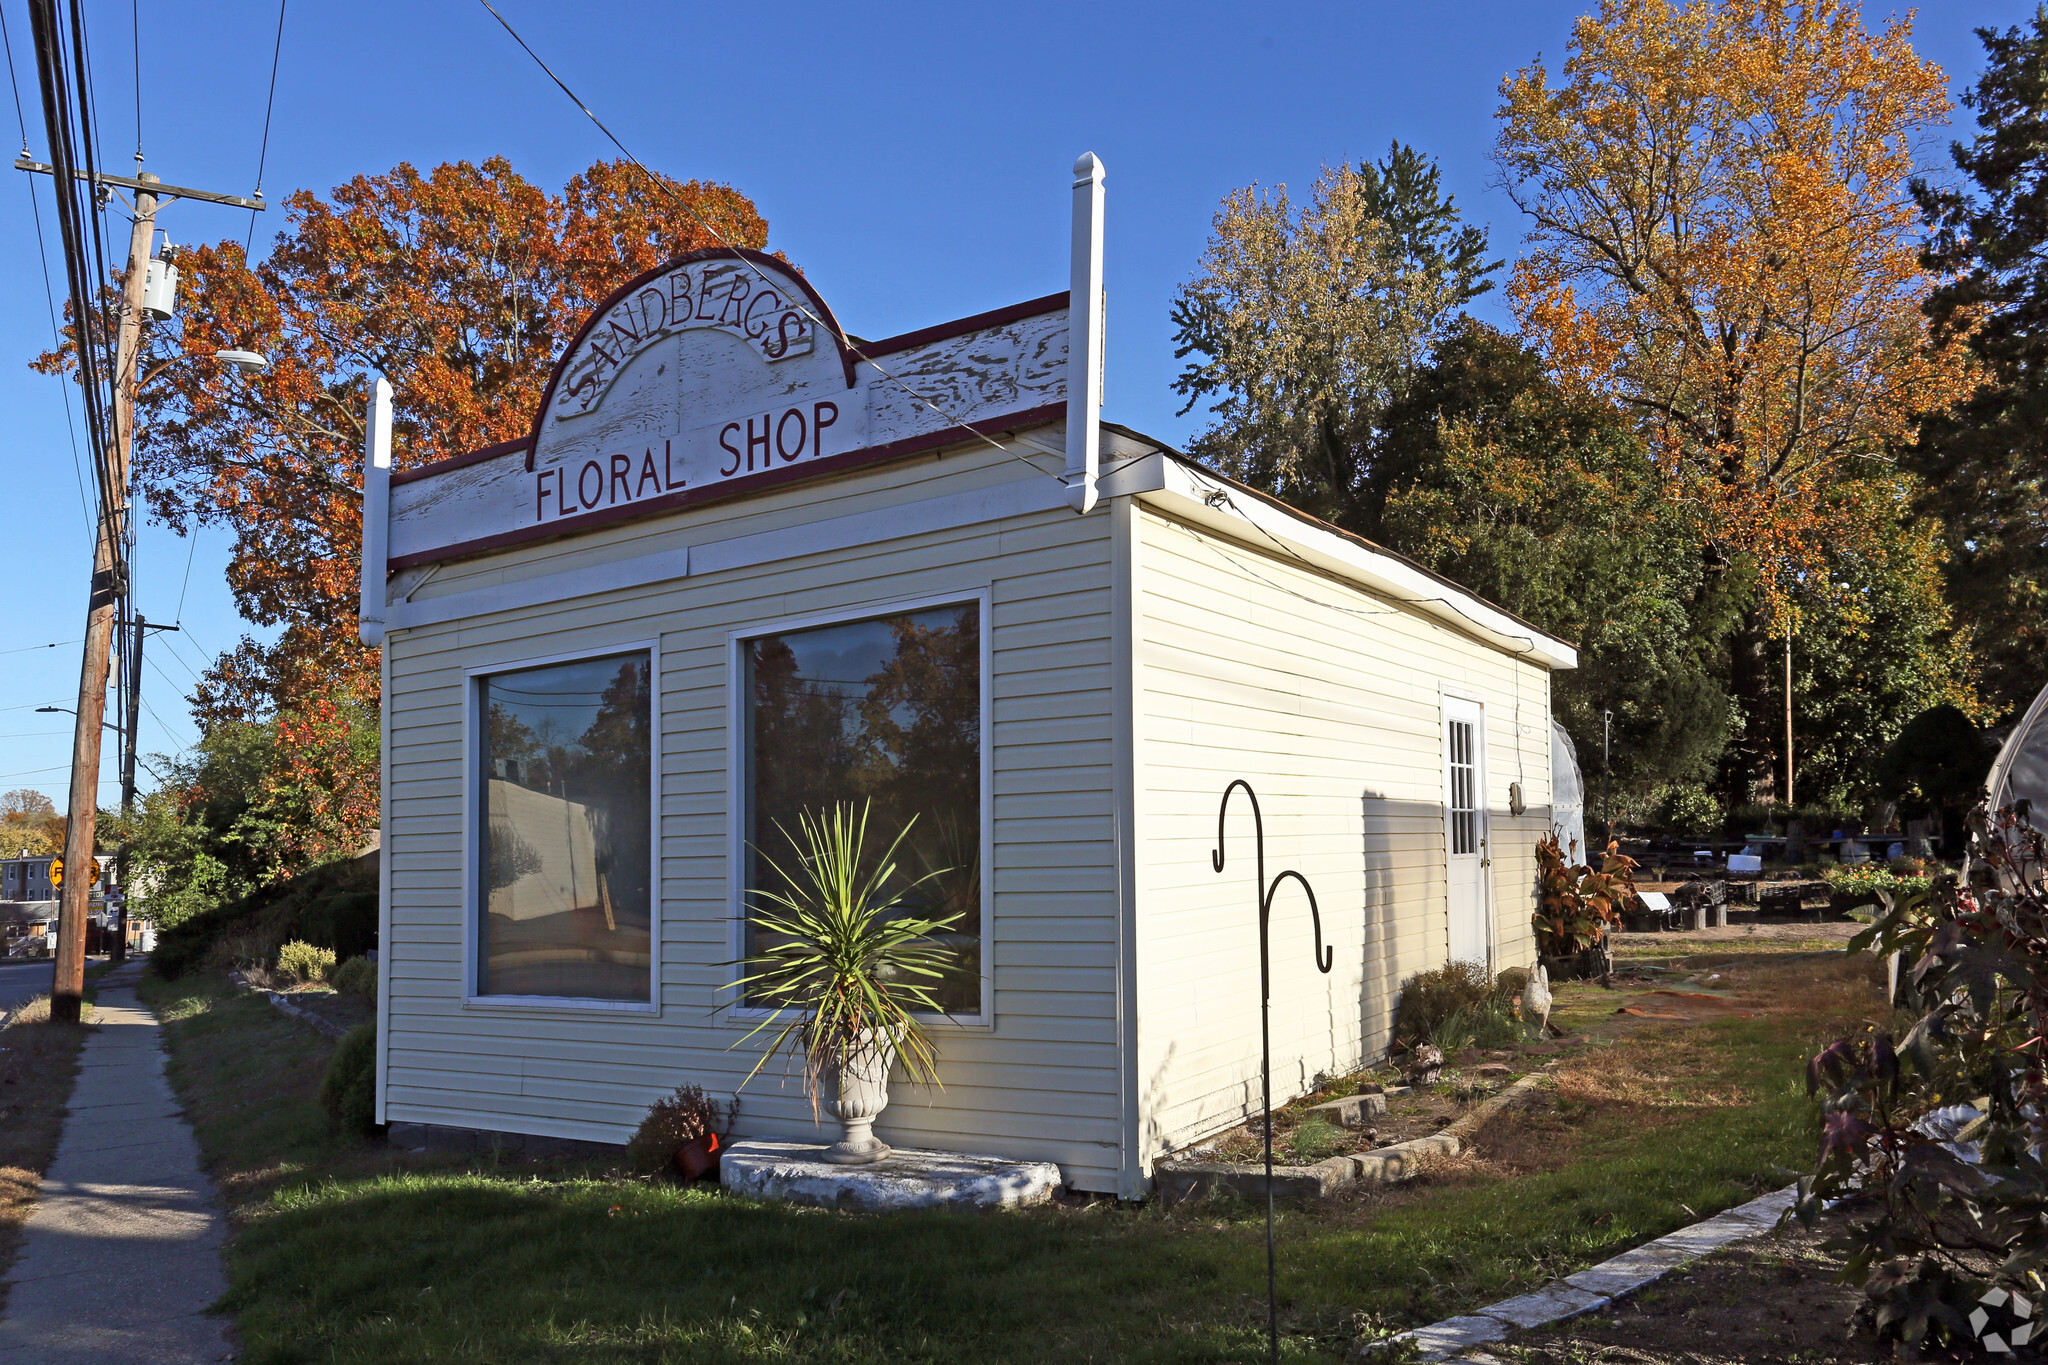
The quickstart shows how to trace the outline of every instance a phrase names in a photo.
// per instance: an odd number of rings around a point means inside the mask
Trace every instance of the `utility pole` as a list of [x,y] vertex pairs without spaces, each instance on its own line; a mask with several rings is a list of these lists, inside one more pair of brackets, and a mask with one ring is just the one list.
[[[143,650],[147,631],[178,631],[180,626],[151,624],[138,612],[131,622],[123,622],[132,631],[122,660],[126,674],[124,747],[122,751],[121,804],[124,824],[132,819],[135,799]],[[125,833],[116,853],[114,886],[119,895],[107,897],[113,921],[113,942],[109,952],[110,961],[116,964],[124,962],[127,931],[127,907],[130,893],[128,840]]]
[[106,496],[120,499],[99,517],[85,645],[80,677],[64,855],[67,874],[61,887],[50,1018],[75,1023],[81,1018],[92,864],[96,840],[97,792],[113,630],[126,579],[127,492],[143,292],[158,200],[154,194],[138,190],[117,341],[113,381],[113,432],[102,457]]
[[1601,811],[1604,837],[1611,842],[1613,837],[1611,821],[1611,808],[1609,802],[1609,776],[1611,768],[1611,708],[1603,708],[1603,778]]
[[[72,153],[87,128],[87,84],[79,71],[77,128],[63,62],[63,43],[54,0],[31,0],[29,9],[52,164],[33,163],[25,155],[15,162],[18,169],[51,174],[59,183],[58,202],[81,383],[95,442],[100,501],[76,718],[64,856],[68,874],[61,885],[50,1015],[54,1022],[78,1022],[81,1016],[92,862],[96,843],[97,795],[113,630],[129,588],[128,553],[130,533],[129,478],[144,295],[158,205],[167,188],[145,171],[132,178],[102,174],[92,166],[90,133],[83,138],[87,165],[78,166]],[[93,323],[103,282],[87,259],[82,225],[69,181],[85,180],[97,195],[118,186],[132,191],[134,213],[127,273],[123,283],[113,373],[107,378],[112,400],[109,429],[98,424],[98,370]],[[169,197],[198,198],[254,209],[264,208],[262,201],[176,188]],[[82,45],[84,35],[74,12],[73,47]]]
[[1793,631],[1788,623],[1785,640],[1784,663],[1784,744],[1785,804],[1789,808],[1794,805],[1793,700]]

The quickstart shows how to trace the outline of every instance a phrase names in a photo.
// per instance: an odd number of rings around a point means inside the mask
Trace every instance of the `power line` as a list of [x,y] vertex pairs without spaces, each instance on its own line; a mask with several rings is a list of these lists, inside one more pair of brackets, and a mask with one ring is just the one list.
[[[172,677],[159,666],[153,656],[145,654],[144,661],[147,665],[156,670],[160,677],[175,690],[180,687]],[[146,700],[142,703],[147,706]]]
[[[34,770],[28,770],[7,774],[0,774],[0,780],[5,780],[60,771],[68,771],[70,765],[65,764]],[[101,785],[106,785],[106,779],[102,779]]]
[[[140,699],[142,707],[156,721],[167,736],[185,747],[191,747],[174,731],[172,726],[161,717],[148,702],[146,697]],[[140,757],[138,753],[138,762]]]
[[0,651],[0,655],[5,655],[36,650],[61,647],[65,645],[82,643],[80,640],[69,640],[47,644],[19,647]]
[[181,589],[176,609],[174,613],[174,624],[182,625],[182,608],[185,601],[194,560],[198,535],[198,527],[196,523],[188,534],[188,560],[181,583]]
[[[62,340],[49,273],[47,246],[40,218],[39,200],[32,179],[27,186],[38,243],[39,265],[42,273],[54,349],[61,352]],[[60,390],[60,397],[66,418],[76,483],[88,534],[92,531],[94,523],[93,512],[86,492],[69,392]],[[29,143],[11,46],[11,35],[6,27],[4,5],[0,5],[0,43],[4,43],[12,93],[22,138],[23,156],[28,155]]]
[[[662,177],[651,171],[556,74],[488,0],[478,0],[521,48],[622,154],[726,249],[739,253],[739,248]],[[791,306],[810,320],[813,325],[835,336],[857,359],[872,366],[880,375],[918,403],[1001,454],[1025,464],[1029,468],[1066,486],[1065,477],[1042,468],[1028,457],[1000,443],[909,384],[868,355],[839,328],[829,325],[799,299],[791,301]],[[755,262],[741,255],[740,260],[764,285],[774,285]],[[1075,303],[1070,299],[1070,318]]]
[[[287,0],[280,0],[277,30],[274,46],[272,71],[270,77],[258,166],[253,197],[261,200],[264,170],[267,159],[267,145],[270,132],[285,13]],[[245,244],[245,263],[253,243],[254,213],[252,208]]]

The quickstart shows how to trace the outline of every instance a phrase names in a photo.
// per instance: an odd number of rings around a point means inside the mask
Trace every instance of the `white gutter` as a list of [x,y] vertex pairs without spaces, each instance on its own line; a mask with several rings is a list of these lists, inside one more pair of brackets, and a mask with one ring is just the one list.
[[1163,457],[1159,489],[1136,494],[1140,500],[1184,521],[1263,550],[1289,556],[1454,627],[1504,651],[1558,670],[1578,667],[1577,651],[1572,645],[1536,631],[1466,591],[1448,585],[1395,556],[1382,553],[1288,513],[1170,457]]
[[1074,162],[1067,380],[1066,462],[1064,477],[1069,504],[1075,512],[1086,514],[1096,505],[1100,447],[1099,415],[1103,397],[1105,306],[1103,288],[1105,167],[1090,151]]
[[392,392],[388,381],[380,376],[373,380],[366,418],[362,485],[361,584],[359,611],[359,634],[365,645],[380,647],[384,638],[387,603],[386,582],[388,559],[391,456]]

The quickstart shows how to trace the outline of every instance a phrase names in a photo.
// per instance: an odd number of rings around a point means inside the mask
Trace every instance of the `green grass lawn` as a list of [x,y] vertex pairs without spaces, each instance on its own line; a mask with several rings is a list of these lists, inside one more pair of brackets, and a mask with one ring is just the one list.
[[[1069,1362],[1229,1362],[1263,1358],[1263,1214],[1248,1205],[1209,1204],[1172,1210],[1082,1202],[1006,1215],[848,1214],[760,1204],[588,1167],[410,1158],[329,1134],[312,1095],[328,1043],[260,1002],[191,983],[149,983],[148,995],[167,1021],[174,1075],[237,1217],[228,1300],[252,1362]],[[1414,1185],[1283,1213],[1279,1230],[1285,1359],[1336,1362],[1364,1334],[1431,1321],[1530,1288],[1786,1182],[1810,1152],[1810,1111],[1799,1076],[1812,1043],[1852,1019],[1859,992],[1836,963],[1757,968],[1815,982],[1805,996],[1772,979],[1770,1013],[1686,1027],[1626,1031],[1561,1086],[1555,1103],[1500,1138],[1501,1161],[1480,1155]],[[1560,1000],[1602,1018],[1614,1000],[1586,985]]]

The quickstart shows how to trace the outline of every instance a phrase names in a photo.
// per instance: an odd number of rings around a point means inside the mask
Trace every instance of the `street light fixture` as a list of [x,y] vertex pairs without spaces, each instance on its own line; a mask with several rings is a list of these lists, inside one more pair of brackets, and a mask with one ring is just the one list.
[[232,366],[244,376],[251,376],[260,374],[268,368],[268,357],[258,352],[243,350],[222,350],[214,352],[214,359]]
[[[60,713],[78,715],[74,709],[55,706],[36,707],[37,713]],[[102,724],[103,728],[115,729],[119,733],[125,733],[122,727],[103,720]]]

